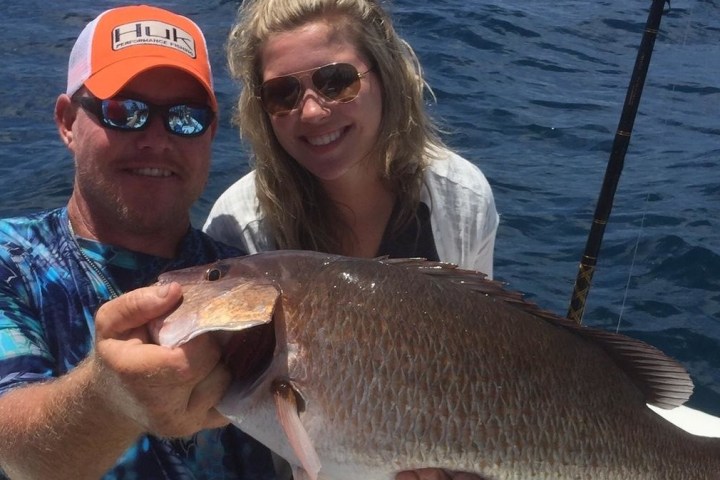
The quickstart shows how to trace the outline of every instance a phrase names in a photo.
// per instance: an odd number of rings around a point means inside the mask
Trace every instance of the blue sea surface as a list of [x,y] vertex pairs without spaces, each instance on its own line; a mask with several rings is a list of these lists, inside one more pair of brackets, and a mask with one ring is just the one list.
[[[434,2],[398,0],[388,4],[401,34],[414,46],[437,100],[428,99],[429,109],[447,131],[446,142],[483,169],[491,182],[501,217],[496,249],[496,277],[540,305],[561,315],[566,314],[651,2],[631,0],[594,1],[566,0],[441,0]],[[644,339],[679,360],[690,372],[697,386],[689,405],[720,416],[720,91],[720,2],[716,0],[674,0],[662,19],[631,140],[586,307],[584,323]],[[4,83],[0,95],[0,217],[63,205],[72,190],[73,160],[60,141],[52,119],[55,97],[65,89],[66,61],[75,38],[86,22],[117,2],[80,0],[68,2],[29,1],[4,3],[0,45]],[[248,156],[229,120],[238,89],[229,78],[224,57],[224,43],[239,1],[151,1],[194,18],[207,33],[221,109],[220,129],[214,147],[214,162],[207,190],[192,212],[194,224],[201,226],[215,198],[236,179],[248,171]]]

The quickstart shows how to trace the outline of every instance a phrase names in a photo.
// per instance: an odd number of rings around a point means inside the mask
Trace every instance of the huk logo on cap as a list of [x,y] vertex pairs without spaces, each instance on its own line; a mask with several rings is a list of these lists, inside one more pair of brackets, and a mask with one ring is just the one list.
[[112,49],[116,51],[125,48],[137,45],[156,45],[176,49],[188,55],[193,58],[196,58],[195,42],[191,34],[177,27],[167,23],[159,21],[148,20],[146,21],[129,23],[116,27],[112,32]]

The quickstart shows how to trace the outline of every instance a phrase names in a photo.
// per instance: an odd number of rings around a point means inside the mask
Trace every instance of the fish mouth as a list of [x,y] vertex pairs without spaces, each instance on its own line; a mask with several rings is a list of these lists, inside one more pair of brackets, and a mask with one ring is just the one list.
[[269,323],[256,326],[233,334],[223,348],[223,359],[232,372],[234,381],[243,385],[243,390],[247,387],[249,388],[258,381],[271,365],[276,345],[275,327],[274,320]]

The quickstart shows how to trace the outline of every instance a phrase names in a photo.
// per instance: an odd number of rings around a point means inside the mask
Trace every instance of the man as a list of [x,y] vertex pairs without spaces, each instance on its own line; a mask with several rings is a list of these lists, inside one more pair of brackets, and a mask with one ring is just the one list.
[[65,208],[0,221],[0,466],[8,477],[52,479],[112,478],[274,478],[269,451],[234,428],[213,408],[231,380],[211,339],[201,337],[173,350],[151,344],[146,327],[148,321],[165,313],[182,297],[179,287],[143,288],[124,296],[120,294],[152,283],[160,272],[245,253],[216,243],[190,226],[189,208],[202,192],[208,176],[217,107],[204,35],[191,20],[156,7],[136,6],[108,10],[91,22],[78,37],[70,56],[67,89],[56,101],[55,119],[60,136],[75,160],[74,190]]

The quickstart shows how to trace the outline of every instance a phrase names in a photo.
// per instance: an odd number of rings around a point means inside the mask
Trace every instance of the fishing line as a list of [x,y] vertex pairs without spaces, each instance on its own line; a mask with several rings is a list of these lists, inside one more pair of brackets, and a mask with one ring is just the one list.
[[[644,232],[644,226],[648,211],[650,192],[648,192],[645,197],[644,205],[641,220],[636,239],[630,266],[628,274],[616,325],[615,332],[619,332],[626,304],[629,296],[630,286],[633,277],[634,269],[636,264],[640,241]],[[692,20],[694,17],[695,6],[697,2],[693,2],[688,10],[684,27],[681,32],[681,40],[680,44],[684,47],[687,46]],[[675,92],[678,84],[674,81],[670,89],[670,103],[675,103]],[[667,116],[662,122],[667,128],[668,122]],[[667,111],[675,111],[671,104]],[[667,40],[671,40],[669,34]]]
[[[636,239],[630,266],[618,316],[615,332],[619,332],[626,304],[629,296],[630,286],[633,277],[634,269],[636,264],[640,241],[643,235],[645,221],[647,217],[649,205],[650,192],[648,192],[645,197],[644,205],[641,220]],[[693,2],[689,8],[685,23],[680,35],[681,39],[680,43],[683,47],[687,46],[691,26],[695,13],[695,7],[698,2]],[[670,89],[670,104],[675,103],[675,93],[677,86],[677,82],[673,82]],[[668,120],[666,116],[662,123],[668,126]],[[671,104],[667,111],[675,111]],[[672,40],[668,34],[667,40]]]
[[653,0],[639,47],[617,130],[614,139],[590,230],[578,270],[568,309],[567,318],[581,324],[586,301],[595,269],[605,229],[613,206],[613,202],[631,135],[652,53],[662,17],[665,3],[670,0]]
[[643,213],[636,240],[627,280],[626,283],[615,332],[619,332],[622,319],[629,292],[631,280],[632,280],[634,267],[636,263],[637,255],[639,248],[640,239],[642,238],[645,220],[647,215],[650,193],[647,193],[645,199]]

